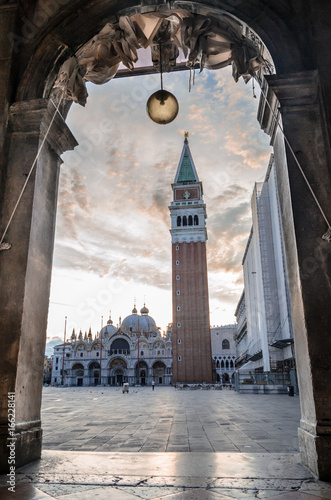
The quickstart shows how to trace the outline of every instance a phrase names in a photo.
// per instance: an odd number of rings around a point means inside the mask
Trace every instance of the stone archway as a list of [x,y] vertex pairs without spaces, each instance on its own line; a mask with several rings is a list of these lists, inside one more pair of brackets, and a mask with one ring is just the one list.
[[72,366],[71,371],[71,384],[74,385],[79,386],[83,386],[84,380],[85,371],[84,370],[84,366],[80,363],[76,363]]
[[136,367],[136,383],[143,386],[147,385],[149,381],[149,369],[147,363],[144,361],[139,361],[139,365],[137,362]]
[[158,361],[153,364],[152,371],[152,375],[153,379],[157,385],[161,385],[165,383],[166,367],[166,366],[163,362],[159,361]]
[[94,362],[90,364],[88,368],[89,376],[89,385],[95,386],[100,385],[100,372],[101,372],[100,368],[100,364],[98,362]]
[[128,340],[123,338],[116,338],[116,339],[112,341],[110,348],[110,354],[119,354],[126,355],[130,354],[130,346]]
[[[22,202],[8,233],[12,249],[0,252],[0,267],[3,347],[2,400],[6,400],[8,392],[16,391],[17,445],[17,466],[40,456],[41,436],[40,410],[44,333],[46,328],[59,169],[61,153],[74,147],[76,142],[59,114],[55,120]],[[329,416],[331,411],[330,384],[330,281],[330,244],[321,238],[326,229],[325,223],[309,193],[289,149],[285,147],[271,111],[262,99],[259,112],[260,126],[270,135],[275,153],[290,291],[293,310],[293,322],[302,412],[299,435],[303,463],[322,479],[330,479],[331,434]],[[88,40],[123,8],[130,7],[134,13],[141,8],[132,1],[121,2],[87,1],[82,5],[75,0],[36,18],[38,1],[31,1],[22,14],[23,2],[11,3],[1,8],[4,30],[4,57],[8,63],[1,77],[0,113],[1,175],[1,230],[5,227],[24,176],[30,167],[52,113],[53,104],[47,99],[61,63]],[[308,174],[316,194],[330,221],[329,195],[331,184],[330,174],[331,100],[331,58],[327,43],[331,41],[327,27],[331,21],[331,13],[322,0],[314,2],[314,17],[310,13],[312,2],[299,2],[301,9],[296,10],[294,2],[288,2],[282,11],[277,0],[270,0],[267,10],[263,1],[241,2],[225,1],[212,2],[213,6],[240,18],[255,30],[267,46],[273,58],[277,73],[267,78],[264,85],[270,104],[277,111],[279,104],[285,134]],[[6,471],[7,412],[4,403],[1,415],[1,468]],[[61,111],[64,118],[70,106],[66,105]],[[319,33],[318,41],[310,33]],[[89,20],[82,26],[81,17]],[[289,214],[289,206],[293,212],[293,221]],[[302,26],[309,26],[305,34]],[[199,2],[208,6],[208,0]]]
[[111,385],[122,385],[123,382],[126,381],[127,373],[127,363],[123,358],[119,357],[115,357],[110,361],[109,365],[109,369],[108,384]]
[[123,384],[124,378],[124,373],[122,369],[116,369],[114,372],[115,381],[115,385],[121,386]]

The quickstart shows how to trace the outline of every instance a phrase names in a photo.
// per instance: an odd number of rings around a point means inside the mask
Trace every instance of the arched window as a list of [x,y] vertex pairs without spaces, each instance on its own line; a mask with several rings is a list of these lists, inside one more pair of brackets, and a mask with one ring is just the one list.
[[179,216],[177,216],[177,226],[180,227],[181,225],[181,217]]
[[192,215],[189,215],[188,220],[188,225],[191,226],[193,225],[193,219]]
[[187,226],[187,216],[183,216],[183,226]]
[[220,368],[220,364],[218,359],[216,363],[216,368]]
[[118,349],[119,350],[122,350],[122,353],[127,354],[131,353],[130,352],[130,346],[126,339],[116,338],[112,343],[110,348],[112,352],[112,354],[117,354]]
[[84,377],[84,366],[82,364],[78,363],[76,363],[72,368],[72,372],[73,376],[80,377]]
[[199,225],[199,220],[198,215],[194,215],[194,225]]
[[221,363],[221,368],[224,368],[224,360],[222,360]]
[[229,368],[229,362],[230,361],[226,360],[226,368]]
[[231,360],[230,362],[230,366],[232,369],[234,365],[233,364],[233,360]]
[[230,349],[230,344],[229,340],[225,339],[222,342],[222,349]]

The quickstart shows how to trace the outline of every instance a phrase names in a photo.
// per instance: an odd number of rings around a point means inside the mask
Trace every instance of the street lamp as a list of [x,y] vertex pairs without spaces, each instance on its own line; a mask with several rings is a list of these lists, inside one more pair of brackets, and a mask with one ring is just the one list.
[[64,385],[64,367],[65,351],[66,333],[67,320],[67,316],[65,316],[65,320],[64,335],[63,352],[62,372],[62,378],[61,385]]
[[101,322],[100,339],[100,384],[102,387],[102,338],[103,320],[103,316],[101,316]]
[[171,93],[163,89],[163,81],[162,58],[161,43],[159,44],[160,56],[160,69],[161,89],[152,94],[148,99],[146,108],[149,116],[155,123],[160,124],[167,124],[173,121],[176,117],[178,113],[179,107],[178,102],[175,96]]

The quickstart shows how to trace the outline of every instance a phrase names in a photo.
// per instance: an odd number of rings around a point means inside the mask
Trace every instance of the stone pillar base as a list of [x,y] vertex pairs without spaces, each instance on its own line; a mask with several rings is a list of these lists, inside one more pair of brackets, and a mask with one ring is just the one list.
[[[11,438],[8,434],[8,429],[0,434],[0,449],[3,453],[0,453],[0,473],[8,473],[10,469],[10,466],[14,465],[16,469],[33,461],[41,457],[42,439],[42,429],[40,424],[27,429],[17,432]],[[10,447],[7,445],[13,445]]]
[[331,481],[331,435],[315,435],[299,427],[298,431],[300,451],[302,464],[305,466],[322,481]]

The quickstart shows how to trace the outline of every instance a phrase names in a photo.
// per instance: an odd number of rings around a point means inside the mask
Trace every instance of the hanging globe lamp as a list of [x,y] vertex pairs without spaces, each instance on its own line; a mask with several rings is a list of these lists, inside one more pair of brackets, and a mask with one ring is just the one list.
[[179,107],[178,102],[175,96],[171,93],[163,89],[162,57],[161,48],[161,43],[160,45],[160,69],[161,85],[161,89],[152,94],[149,98],[147,102],[146,109],[148,115],[155,123],[164,125],[172,122],[176,117],[178,113]]

